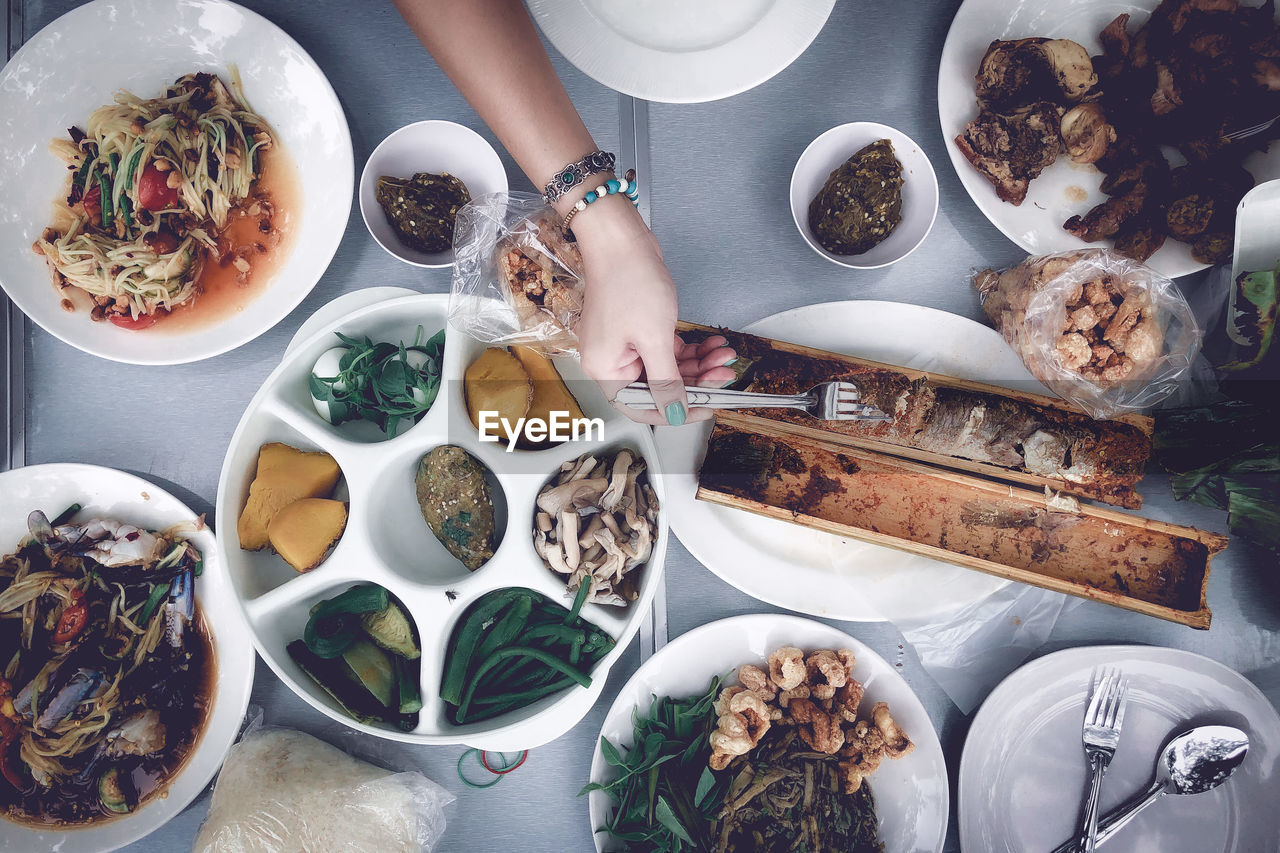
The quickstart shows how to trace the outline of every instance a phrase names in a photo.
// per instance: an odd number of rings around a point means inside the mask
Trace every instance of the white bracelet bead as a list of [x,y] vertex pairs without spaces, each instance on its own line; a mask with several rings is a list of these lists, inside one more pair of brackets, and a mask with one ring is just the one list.
[[597,197],[605,197],[608,193],[608,189],[606,185],[600,184],[595,190]]
[[628,182],[625,178],[618,178],[619,186],[619,193],[624,194],[628,192],[630,186]]
[[579,199],[574,206],[575,209],[580,212],[586,209],[587,203],[584,199]]

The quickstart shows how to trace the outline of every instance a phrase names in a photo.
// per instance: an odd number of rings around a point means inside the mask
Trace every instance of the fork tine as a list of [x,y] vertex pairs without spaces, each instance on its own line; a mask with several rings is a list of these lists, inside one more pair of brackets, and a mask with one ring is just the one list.
[[1127,702],[1127,695],[1128,683],[1127,679],[1122,679],[1118,681],[1115,691],[1112,713],[1108,717],[1108,727],[1116,729],[1118,731],[1122,723],[1124,709]]
[[1086,723],[1091,725],[1096,724],[1105,693],[1105,687],[1110,676],[1104,668],[1095,672],[1095,681],[1092,687],[1092,693],[1085,717]]

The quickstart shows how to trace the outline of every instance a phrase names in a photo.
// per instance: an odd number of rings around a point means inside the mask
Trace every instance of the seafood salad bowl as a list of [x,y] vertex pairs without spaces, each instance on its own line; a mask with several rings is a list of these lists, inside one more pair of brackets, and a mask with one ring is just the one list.
[[19,800],[0,799],[0,848],[19,850],[99,851],[116,849],[148,835],[182,811],[210,782],[239,732],[253,683],[253,646],[233,613],[231,589],[218,569],[214,535],[202,518],[161,487],[126,472],[86,464],[60,463],[29,466],[0,474],[0,614],[24,607],[36,608],[42,618],[18,634],[15,650],[7,646],[16,620],[0,620],[14,711],[4,725],[17,737],[34,737],[61,750],[62,776],[57,765],[24,758],[5,767],[30,784]]

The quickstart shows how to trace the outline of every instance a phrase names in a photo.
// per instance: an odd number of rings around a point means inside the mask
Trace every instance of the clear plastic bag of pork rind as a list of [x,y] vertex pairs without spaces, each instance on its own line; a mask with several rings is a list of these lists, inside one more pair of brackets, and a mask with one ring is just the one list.
[[572,331],[581,313],[584,293],[581,257],[576,243],[564,235],[557,213],[538,196],[528,193],[497,193],[478,197],[460,209],[457,216],[454,241],[455,262],[449,308],[450,325],[491,346],[526,345],[535,347],[550,355],[577,352],[577,339]]
[[1184,297],[1171,280],[1140,263],[1109,250],[1091,248],[1030,258],[1018,266],[999,272],[989,269],[975,272],[973,280],[987,315],[1033,375],[1054,392],[1096,418],[1107,418],[1148,408],[1173,394],[1179,382],[1189,377],[1203,336]]

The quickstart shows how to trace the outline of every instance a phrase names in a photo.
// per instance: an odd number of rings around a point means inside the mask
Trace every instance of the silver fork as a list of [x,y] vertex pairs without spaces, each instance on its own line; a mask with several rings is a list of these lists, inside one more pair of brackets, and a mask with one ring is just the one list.
[[1280,121],[1280,116],[1275,116],[1270,119],[1248,127],[1226,134],[1221,138],[1232,143],[1269,130],[1277,121]]
[[[846,382],[826,382],[818,385],[805,394],[781,395],[686,386],[685,390],[690,406],[721,409],[790,408],[802,410],[820,420],[836,420],[888,421],[894,419],[875,406],[861,402],[859,390],[856,385]],[[640,411],[657,409],[647,383],[637,382],[620,389],[614,401]]]
[[1089,788],[1082,810],[1074,849],[1079,853],[1094,853],[1097,832],[1099,796],[1103,777],[1116,750],[1122,726],[1127,699],[1128,682],[1115,667],[1107,667],[1095,673],[1097,680],[1084,718],[1083,731],[1083,745],[1091,770]]

